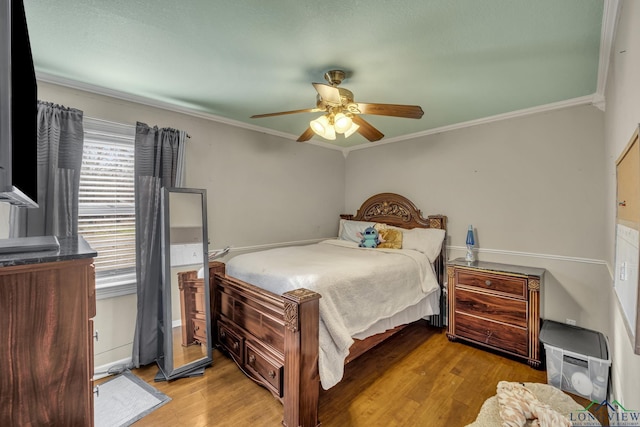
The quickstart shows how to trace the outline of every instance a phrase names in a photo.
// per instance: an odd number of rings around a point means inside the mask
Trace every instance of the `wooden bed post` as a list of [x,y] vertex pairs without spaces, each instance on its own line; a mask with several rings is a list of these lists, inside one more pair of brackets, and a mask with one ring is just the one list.
[[319,344],[319,294],[306,289],[299,289],[282,294],[284,301],[284,319],[285,323],[284,350],[285,369],[284,374],[284,418],[282,424],[286,427],[316,427],[320,425],[318,420],[319,378],[318,366]]

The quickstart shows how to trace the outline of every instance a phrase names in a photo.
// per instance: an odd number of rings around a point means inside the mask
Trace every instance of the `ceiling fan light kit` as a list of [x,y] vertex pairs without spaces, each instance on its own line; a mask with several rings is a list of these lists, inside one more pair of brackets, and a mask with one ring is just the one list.
[[335,140],[338,132],[347,138],[356,132],[360,133],[363,137],[372,142],[382,139],[384,135],[359,115],[368,114],[419,119],[424,115],[421,106],[389,104],[355,103],[352,91],[336,87],[345,79],[346,73],[341,70],[331,70],[325,73],[324,78],[330,84],[312,83],[317,92],[317,99],[316,108],[255,115],[250,118],[258,118],[306,112],[325,112],[322,116],[310,121],[309,126],[300,136],[297,140],[301,142],[309,140],[316,134],[328,140]]
[[343,134],[347,138],[357,131],[360,127],[354,123],[351,117],[341,112],[335,113],[333,111],[329,113],[310,121],[310,127],[314,133],[328,140],[336,140],[336,133]]

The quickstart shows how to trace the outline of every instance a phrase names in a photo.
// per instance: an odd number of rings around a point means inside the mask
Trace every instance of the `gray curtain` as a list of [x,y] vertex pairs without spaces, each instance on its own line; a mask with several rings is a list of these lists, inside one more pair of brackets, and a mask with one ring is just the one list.
[[162,275],[161,266],[161,191],[162,187],[175,187],[178,173],[184,167],[178,162],[183,160],[184,156],[179,154],[184,148],[186,133],[175,129],[151,127],[143,123],[137,123],[135,139],[135,194],[136,234],[137,316],[133,347],[132,363],[136,367],[154,362],[159,357],[158,320],[162,301],[161,296]]
[[37,108],[37,201],[40,208],[32,209],[12,207],[10,213],[10,237],[23,237],[48,235],[67,236],[76,235],[78,230],[78,196],[84,137],[82,111],[46,102],[38,101]]

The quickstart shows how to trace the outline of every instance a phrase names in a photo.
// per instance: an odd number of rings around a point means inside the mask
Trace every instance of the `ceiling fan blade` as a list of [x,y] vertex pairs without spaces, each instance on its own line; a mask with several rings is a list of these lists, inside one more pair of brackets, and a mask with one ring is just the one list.
[[358,103],[358,107],[361,113],[362,114],[366,114],[390,116],[408,118],[418,119],[422,117],[424,113],[420,106],[406,105],[388,104],[366,103]]
[[339,88],[335,87],[326,84],[318,83],[311,83],[314,87],[323,100],[327,102],[339,105],[342,103]]
[[275,116],[292,114],[310,112],[314,112],[325,111],[315,108],[311,108],[309,109],[305,109],[288,111],[271,113],[255,115],[254,115],[249,118],[258,118],[271,117]]
[[311,139],[315,133],[312,129],[311,127],[308,127],[300,136],[297,140],[298,142],[302,142],[307,141]]
[[374,127],[368,122],[362,118],[356,115],[352,116],[352,121],[358,125],[359,127],[357,131],[364,137],[370,141],[370,142],[374,142],[380,140],[385,136],[381,132]]

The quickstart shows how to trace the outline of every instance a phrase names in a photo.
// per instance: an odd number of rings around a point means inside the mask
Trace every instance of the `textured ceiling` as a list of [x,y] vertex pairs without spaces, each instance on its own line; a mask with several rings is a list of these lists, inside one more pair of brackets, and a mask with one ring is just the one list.
[[[315,107],[315,92],[310,82],[323,82],[323,73],[335,67],[347,71],[348,78],[340,85],[354,92],[356,101],[365,102],[420,105],[426,114],[420,120],[366,115],[366,119],[386,135],[384,140],[397,139],[469,121],[594,95],[597,87],[604,0],[409,0],[395,3],[387,0],[298,1],[284,0],[175,1],[87,0],[24,0],[37,76],[106,93],[117,93],[203,114],[262,127],[268,132],[296,138],[320,112],[250,120],[250,115]],[[345,148],[369,142],[358,134],[346,139],[340,135],[333,143]]]

